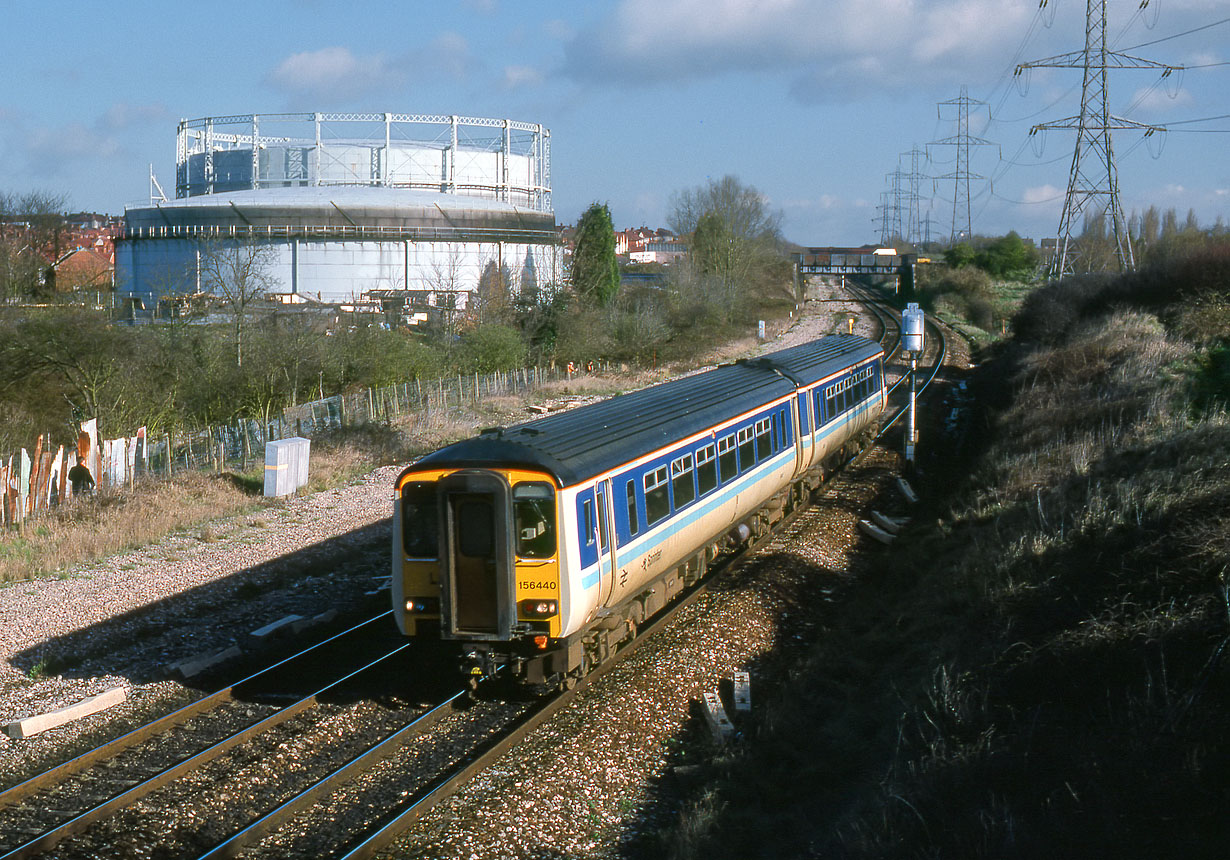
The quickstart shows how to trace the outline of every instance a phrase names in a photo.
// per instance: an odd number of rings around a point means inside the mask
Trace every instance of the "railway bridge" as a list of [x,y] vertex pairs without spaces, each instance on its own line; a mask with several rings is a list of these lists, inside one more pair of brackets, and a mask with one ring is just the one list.
[[901,289],[902,284],[913,285],[915,265],[920,261],[917,254],[899,254],[894,248],[865,246],[860,248],[822,247],[807,247],[794,254],[796,273],[800,279],[809,275],[843,276],[848,275],[874,276],[893,280],[895,290]]

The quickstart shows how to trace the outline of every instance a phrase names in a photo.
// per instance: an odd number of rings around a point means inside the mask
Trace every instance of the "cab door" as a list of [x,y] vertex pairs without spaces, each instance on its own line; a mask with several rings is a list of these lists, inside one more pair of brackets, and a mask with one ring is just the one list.
[[454,473],[440,480],[442,567],[442,611],[446,624],[446,638],[454,637],[508,639],[515,618],[512,577],[514,568],[511,556],[509,491],[506,483],[497,474],[474,471]]

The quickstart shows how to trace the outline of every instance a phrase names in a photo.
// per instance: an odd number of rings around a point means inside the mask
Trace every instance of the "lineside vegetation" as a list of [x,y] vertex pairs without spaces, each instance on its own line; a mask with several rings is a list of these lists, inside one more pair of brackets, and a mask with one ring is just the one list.
[[[1230,417],[1230,245],[1223,240],[1186,255],[1169,255],[1130,275],[1075,277],[1031,293],[1011,323],[1016,334],[982,364],[971,381],[984,411],[969,420],[960,481],[953,461],[936,461],[924,478],[933,501],[893,549],[884,551],[832,607],[814,615],[823,632],[780,694],[769,703],[743,747],[709,760],[688,812],[654,849],[675,858],[847,857],[880,858],[1224,857],[1230,852],[1230,830],[1225,815],[1230,772]],[[816,568],[808,576],[831,587],[833,576]]]

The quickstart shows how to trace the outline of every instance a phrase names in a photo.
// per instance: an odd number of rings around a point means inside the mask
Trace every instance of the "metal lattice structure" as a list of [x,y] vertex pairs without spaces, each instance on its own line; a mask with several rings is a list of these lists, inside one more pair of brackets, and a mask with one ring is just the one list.
[[219,116],[180,121],[178,128],[175,196],[181,198],[243,190],[344,185],[428,190],[453,195],[481,197],[512,203],[543,212],[551,211],[550,132],[542,125],[511,120],[444,115],[382,113],[290,113]]
[[970,172],[970,146],[996,145],[990,141],[970,135],[969,128],[970,106],[986,106],[987,103],[968,97],[966,85],[962,85],[959,98],[937,103],[937,112],[941,119],[943,106],[957,106],[957,134],[940,140],[930,142],[927,146],[954,146],[956,150],[956,168],[954,172],[936,178],[955,180],[953,206],[953,215],[950,242],[955,243],[963,237],[968,238],[972,233],[970,180],[986,178]]
[[903,180],[906,175],[899,167],[885,176],[890,182],[890,189],[888,193],[888,198],[891,202],[888,208],[888,234],[883,243],[887,244],[904,237],[902,213],[903,208]]
[[1058,234],[1056,254],[1050,265],[1050,277],[1060,277],[1077,272],[1107,268],[1109,260],[1097,261],[1074,234],[1087,218],[1103,218],[1107,221],[1120,271],[1134,269],[1134,257],[1121,202],[1112,142],[1112,130],[1135,129],[1151,134],[1160,128],[1113,116],[1109,110],[1108,69],[1161,69],[1165,76],[1177,68],[1108,50],[1106,40],[1106,0],[1087,0],[1085,49],[1019,65],[1015,73],[1032,68],[1080,68],[1084,71],[1079,115],[1033,126],[1031,135],[1046,129],[1075,129],[1077,136]]
[[911,243],[919,243],[921,236],[920,201],[920,191],[923,175],[920,171],[920,157],[926,154],[915,144],[909,152],[901,155],[908,155],[910,159],[910,171],[907,175],[907,185],[905,195],[907,215],[905,221],[905,229],[904,238]]

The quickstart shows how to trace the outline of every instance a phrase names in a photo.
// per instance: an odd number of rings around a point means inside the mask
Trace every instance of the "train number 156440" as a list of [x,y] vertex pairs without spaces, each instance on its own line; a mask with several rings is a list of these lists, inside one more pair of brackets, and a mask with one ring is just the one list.
[[558,590],[558,582],[551,581],[518,580],[517,586],[520,590],[527,591],[554,591]]

